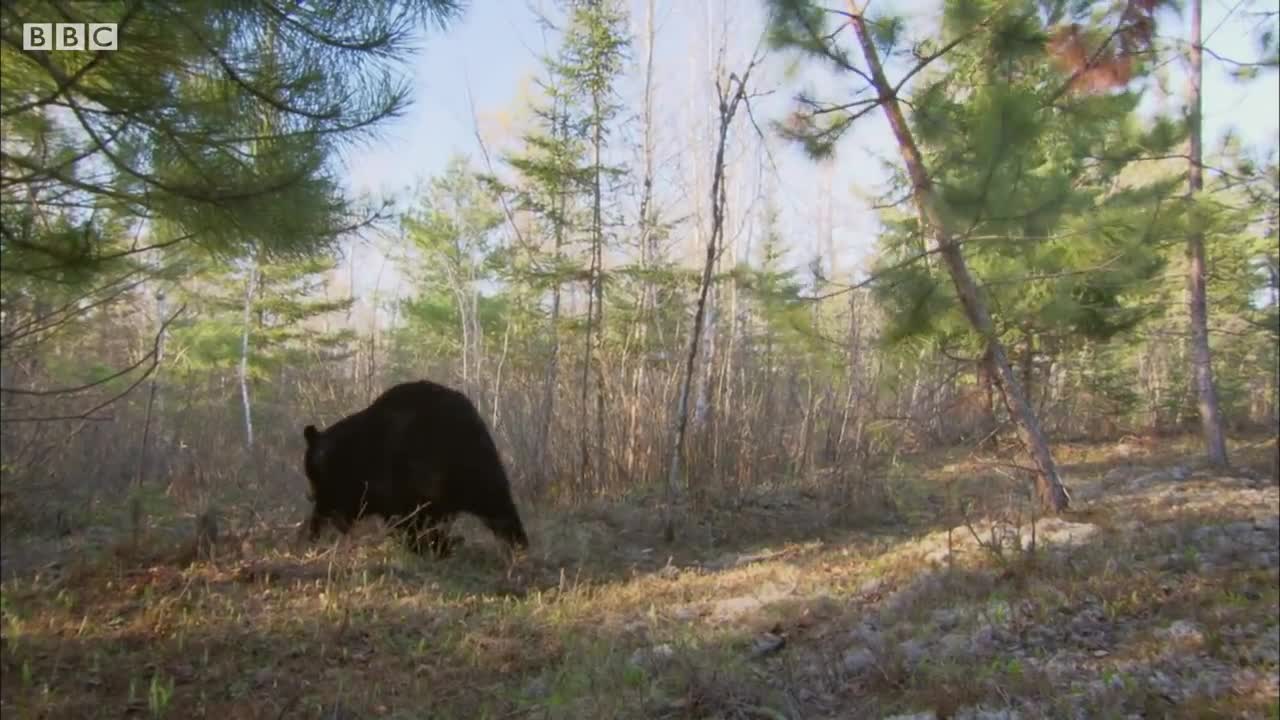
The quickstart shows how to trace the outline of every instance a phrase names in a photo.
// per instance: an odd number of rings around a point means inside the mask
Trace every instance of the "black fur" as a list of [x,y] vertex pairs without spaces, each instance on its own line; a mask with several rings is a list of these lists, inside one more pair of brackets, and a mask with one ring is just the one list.
[[485,422],[471,401],[462,392],[428,381],[399,384],[382,393],[369,407],[345,418],[321,432],[310,424],[303,429],[306,441],[305,470],[310,482],[313,508],[309,524],[312,541],[328,523],[345,534],[361,516],[379,516],[402,527],[411,548],[420,553],[428,548],[441,558],[449,553],[451,541],[439,527],[460,513],[473,514],[510,547],[528,547],[528,540],[511,494],[505,469]]

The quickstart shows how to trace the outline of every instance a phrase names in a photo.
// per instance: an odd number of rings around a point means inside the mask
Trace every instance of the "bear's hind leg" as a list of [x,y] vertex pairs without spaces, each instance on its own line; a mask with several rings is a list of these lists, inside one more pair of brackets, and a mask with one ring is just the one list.
[[326,529],[330,528],[343,535],[349,534],[353,523],[340,513],[322,513],[314,509],[307,524],[307,534],[309,542],[314,542],[319,539]]

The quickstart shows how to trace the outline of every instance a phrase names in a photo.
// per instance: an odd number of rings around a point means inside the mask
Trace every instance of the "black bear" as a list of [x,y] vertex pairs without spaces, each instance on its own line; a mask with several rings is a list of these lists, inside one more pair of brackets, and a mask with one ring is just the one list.
[[310,482],[313,508],[309,524],[310,538],[314,541],[327,523],[346,534],[361,516],[379,516],[404,530],[409,546],[418,554],[429,548],[438,557],[449,555],[451,540],[440,527],[462,512],[476,515],[508,548],[526,548],[529,543],[510,491],[508,479],[497,448],[484,421],[471,401],[463,393],[427,380],[397,385],[385,391],[368,407],[337,422],[321,432],[312,424],[303,428],[306,442],[305,470]]

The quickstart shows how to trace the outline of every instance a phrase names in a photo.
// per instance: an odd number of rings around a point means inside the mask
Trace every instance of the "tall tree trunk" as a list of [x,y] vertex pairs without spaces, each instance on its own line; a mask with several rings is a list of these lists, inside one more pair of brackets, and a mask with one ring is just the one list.
[[148,472],[149,450],[154,412],[159,401],[158,383],[163,361],[165,334],[165,296],[162,289],[157,289],[155,294],[156,302],[157,332],[155,366],[150,380],[137,472],[132,489],[130,507],[132,522],[132,538],[135,546],[140,538],[142,515],[141,491],[145,484]]
[[795,477],[804,481],[808,480],[811,467],[812,439],[815,423],[815,413],[816,397],[813,384],[813,370],[811,364],[805,373],[806,390],[805,397],[804,414],[801,429],[801,437],[794,467],[794,473]]
[[991,366],[989,356],[985,356],[976,363],[978,385],[980,389],[980,397],[983,407],[983,426],[982,433],[985,443],[993,449],[998,447],[998,432],[999,424],[996,414],[994,372]]
[[[552,307],[550,319],[551,346],[546,379],[544,384],[542,409],[543,413],[538,443],[539,462],[537,472],[537,490],[540,494],[546,490],[550,478],[549,467],[551,455],[550,450],[551,429],[555,415],[554,411],[558,381],[560,354],[559,326],[561,307],[561,286],[558,280],[553,284]],[[558,264],[560,239],[557,235],[556,242],[556,259]]]
[[861,353],[860,348],[861,323],[859,318],[858,293],[854,290],[850,295],[849,309],[850,315],[847,365],[848,369],[846,395],[841,414],[841,418],[832,461],[838,468],[843,458],[849,420],[854,400],[858,397],[857,388],[860,378]]
[[[562,300],[562,283],[558,275],[565,231],[564,219],[567,206],[567,192],[561,182],[555,197],[556,211],[553,221],[553,265],[557,273],[552,286],[552,304],[549,322],[550,341],[551,345],[547,373],[543,389],[542,415],[537,448],[539,460],[537,470],[536,490],[539,494],[546,491],[550,478],[551,440],[551,430],[554,420],[561,350],[559,330]],[[552,131],[559,141],[567,134],[567,123],[561,101],[558,97],[553,108]]]
[[[1272,371],[1269,380],[1271,384],[1271,406],[1272,430],[1275,434],[1274,452],[1272,456],[1272,476],[1274,481],[1280,484],[1280,357],[1275,357],[1273,361]],[[1280,263],[1274,255],[1268,261],[1268,267],[1273,307],[1280,311]],[[1280,335],[1274,335],[1273,349],[1280,355]],[[1271,329],[1271,333],[1279,333],[1280,329],[1273,325]]]
[[593,340],[594,328],[594,291],[589,287],[586,331],[582,371],[580,381],[580,421],[579,462],[579,483],[582,490],[589,493],[594,481],[594,472],[591,453],[592,442],[590,393],[593,364],[594,344]]
[[249,391],[249,375],[248,366],[250,346],[250,333],[252,318],[252,302],[258,280],[258,264],[256,258],[250,264],[246,281],[246,288],[243,309],[242,324],[241,353],[238,372],[246,437],[246,447],[251,449],[253,445],[253,433],[251,405]]
[[922,396],[926,379],[926,361],[929,356],[929,348],[927,344],[921,348],[913,369],[914,373],[912,388],[905,413],[914,434],[917,427],[922,428],[927,435],[928,425],[927,418],[920,422]]
[[1208,462],[1214,466],[1227,466],[1228,458],[1219,403],[1214,382],[1208,333],[1205,255],[1202,215],[1193,205],[1203,186],[1202,147],[1202,79],[1201,0],[1191,0],[1191,66],[1189,76],[1189,199],[1191,203],[1191,229],[1188,234],[1186,249],[1187,271],[1187,297],[1190,325],[1190,351],[1192,368]]
[[593,134],[593,183],[592,232],[593,242],[592,273],[594,298],[592,303],[595,313],[593,344],[589,356],[590,364],[595,376],[595,452],[593,460],[592,476],[597,488],[603,487],[608,475],[608,463],[606,457],[605,390],[605,375],[603,365],[604,302],[603,293],[603,254],[602,175],[603,123],[601,119],[601,99],[598,94],[593,97],[593,115],[596,119]]
[[[647,0],[645,19],[645,69],[643,111],[643,187],[640,205],[640,263],[642,273],[654,259],[650,246],[654,235],[652,216],[654,161],[653,104],[653,69],[656,34],[654,0]],[[648,359],[647,350],[648,311],[652,283],[644,272],[636,322],[637,363],[632,384],[626,441],[625,468],[630,477],[634,472],[639,439],[638,421]]]
[[1037,419],[1011,367],[1004,348],[996,334],[993,322],[980,290],[969,271],[960,246],[956,243],[951,223],[936,192],[893,89],[885,76],[876,47],[863,17],[850,0],[852,24],[865,57],[881,104],[893,131],[913,185],[913,197],[927,228],[926,235],[948,270],[967,318],[984,341],[995,370],[995,378],[1011,417],[1017,425],[1020,437],[1037,468],[1037,489],[1041,503],[1048,511],[1059,512],[1068,508],[1070,498],[1059,477],[1055,462]]
[[1024,331],[1021,353],[1021,376],[1022,386],[1027,398],[1028,403],[1034,407],[1036,395],[1034,381],[1034,345],[1032,332]]
[[[371,296],[371,307],[370,330],[368,346],[369,354],[368,370],[366,376],[366,396],[370,398],[374,395],[378,373],[378,339],[380,334],[378,322],[379,303],[381,294],[381,283],[388,259],[388,255],[384,254],[377,273]],[[405,231],[402,226],[401,233],[401,242],[404,242]]]
[[702,359],[698,372],[698,380],[692,427],[696,429],[705,426],[709,407],[710,387],[713,381],[713,370],[715,359],[715,334],[717,322],[717,289],[713,283],[707,299],[705,330],[702,334],[703,348],[699,355]]
[[588,274],[588,295],[587,318],[580,392],[580,416],[581,420],[580,437],[580,461],[579,482],[584,490],[589,489],[594,479],[591,454],[590,389],[595,347],[594,334],[597,330],[595,326],[595,285],[597,281],[595,233],[595,213],[599,206],[593,204],[593,220],[591,258]]
[[496,433],[501,421],[500,410],[501,406],[503,371],[509,348],[512,326],[509,317],[505,324],[502,347],[494,374],[494,386],[492,394],[492,417],[491,426]]

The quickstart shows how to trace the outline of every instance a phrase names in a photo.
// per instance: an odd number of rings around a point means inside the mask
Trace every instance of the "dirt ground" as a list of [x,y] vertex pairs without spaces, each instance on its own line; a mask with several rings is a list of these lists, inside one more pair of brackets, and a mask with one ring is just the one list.
[[1280,717],[1280,493],[1268,474],[1274,446],[1262,441],[1233,446],[1237,469],[1218,473],[1199,467],[1189,438],[1057,447],[1074,505],[1063,517],[1032,518],[1008,458],[954,452],[913,460],[871,481],[879,491],[852,498],[795,486],[691,507],[675,544],[662,544],[659,505],[644,496],[563,510],[536,507],[525,512],[533,547],[511,566],[477,521],[457,525],[467,542],[444,562],[413,557],[373,523],[348,538],[315,547],[300,546],[286,521],[227,527],[209,556],[197,554],[180,518],[153,523],[134,546],[127,533],[96,526],[51,533],[4,531],[0,593],[0,710],[6,718],[155,716],[181,718],[1033,718]]

